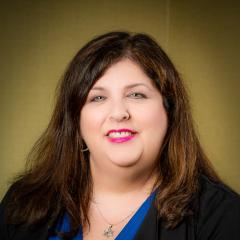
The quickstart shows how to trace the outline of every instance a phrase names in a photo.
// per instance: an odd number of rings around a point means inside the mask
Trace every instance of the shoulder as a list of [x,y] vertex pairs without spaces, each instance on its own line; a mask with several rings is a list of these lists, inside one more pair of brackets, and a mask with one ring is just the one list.
[[7,212],[9,204],[11,204],[12,200],[12,196],[16,188],[16,184],[13,184],[8,190],[0,204],[0,239],[2,240],[6,240],[10,239],[14,240],[27,239],[31,239],[40,240],[47,239],[48,231],[47,225],[41,226],[35,229],[32,229],[28,227],[24,227],[13,224],[9,224],[7,220]]
[[208,204],[208,206],[212,204],[219,204],[220,202],[224,204],[227,203],[232,202],[236,203],[237,207],[240,203],[240,196],[226,185],[224,183],[220,182],[215,182],[204,175],[203,174],[200,178],[200,192],[199,196],[201,201],[200,200],[200,204]]
[[240,235],[240,196],[232,190],[227,186],[220,182],[215,182],[211,180],[205,176],[201,176],[200,181],[201,185],[199,197],[199,210],[197,224],[197,233],[198,239],[212,239],[216,240],[225,239],[230,239],[232,240],[239,239]]
[[14,190],[14,186],[11,186],[3,198],[0,204],[0,239],[8,239],[9,231],[8,233],[7,220],[7,212],[6,214],[8,204],[9,204],[12,193]]

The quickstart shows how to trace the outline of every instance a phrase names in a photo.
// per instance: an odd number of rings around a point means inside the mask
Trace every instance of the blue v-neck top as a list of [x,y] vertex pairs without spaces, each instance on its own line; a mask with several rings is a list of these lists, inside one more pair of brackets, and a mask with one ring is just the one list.
[[[156,190],[146,199],[133,216],[120,232],[115,238],[115,240],[133,240],[144,219],[147,214],[154,199],[156,194]],[[57,231],[62,232],[68,232],[70,228],[69,219],[66,213],[64,217],[62,220],[58,225],[57,227]],[[83,240],[82,228],[79,232],[73,239],[74,240]],[[47,239],[49,240],[60,240],[61,238],[57,236],[52,236]]]

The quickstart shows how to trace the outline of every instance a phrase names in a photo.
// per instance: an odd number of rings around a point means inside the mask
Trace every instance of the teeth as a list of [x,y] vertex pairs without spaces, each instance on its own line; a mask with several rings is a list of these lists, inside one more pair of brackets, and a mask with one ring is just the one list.
[[113,132],[109,134],[109,137],[114,138],[124,137],[134,135],[130,132]]

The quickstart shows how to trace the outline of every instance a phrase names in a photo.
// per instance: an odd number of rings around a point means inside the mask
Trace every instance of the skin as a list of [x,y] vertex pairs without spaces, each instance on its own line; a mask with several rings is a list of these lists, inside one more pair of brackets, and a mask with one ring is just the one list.
[[[80,122],[80,126],[83,138],[89,149],[90,155],[90,165],[93,182],[93,201],[98,202],[98,207],[106,219],[112,223],[116,223],[128,215],[144,201],[150,192],[156,179],[156,175],[154,168],[168,126],[167,114],[164,108],[161,93],[154,86],[152,81],[142,70],[137,64],[128,59],[123,59],[111,66],[99,80],[95,84],[88,94],[87,100],[81,111]],[[103,239],[101,233],[106,227],[106,223],[97,209],[95,203],[90,206],[89,216],[92,229],[85,234],[84,239]],[[129,141],[121,143],[111,143],[106,135],[109,130],[126,128],[136,131],[134,138]],[[129,219],[125,219],[127,220],[121,224],[116,225],[115,229],[115,233],[119,233]],[[140,84],[131,88],[127,86],[135,84]]]

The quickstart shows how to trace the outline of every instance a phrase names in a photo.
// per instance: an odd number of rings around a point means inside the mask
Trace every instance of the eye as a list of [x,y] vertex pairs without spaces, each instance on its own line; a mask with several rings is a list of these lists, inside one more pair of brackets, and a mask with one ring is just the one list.
[[140,93],[137,92],[135,93],[130,94],[130,96],[134,96],[132,97],[136,99],[147,98],[145,94]]
[[92,102],[99,102],[104,100],[106,98],[102,96],[94,96],[96,97],[93,97],[89,100]]

